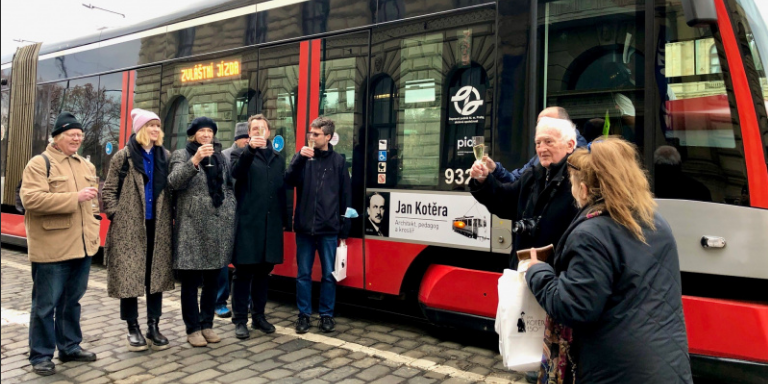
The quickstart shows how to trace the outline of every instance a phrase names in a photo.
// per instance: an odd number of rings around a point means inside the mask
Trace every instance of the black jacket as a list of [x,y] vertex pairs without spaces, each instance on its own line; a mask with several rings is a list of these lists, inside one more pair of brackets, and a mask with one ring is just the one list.
[[571,185],[567,174],[566,157],[559,163],[550,165],[549,183],[547,180],[547,169],[540,164],[526,170],[518,180],[512,183],[502,183],[491,174],[481,185],[473,178],[469,184],[472,195],[492,213],[503,219],[508,219],[514,222],[524,218],[528,219],[542,216],[534,233],[514,233],[512,256],[510,260],[510,268],[517,269],[516,251],[533,247],[541,247],[551,244],[556,245],[569,224],[578,212],[571,191]]
[[676,243],[668,224],[659,214],[654,215],[656,231],[644,229],[647,244],[642,243],[625,228],[606,215],[588,219],[583,210],[568,228],[556,250],[555,267],[542,263],[532,266],[525,275],[528,284],[540,304],[555,321],[573,328],[572,356],[575,360],[577,383],[619,383],[623,384],[644,383],[692,383],[687,340],[681,297],[681,281]]
[[327,151],[316,150],[315,160],[311,161],[299,153],[294,156],[285,175],[285,181],[290,186],[296,187],[297,195],[294,222],[294,228],[295,232],[307,235],[337,236],[341,239],[347,239],[350,227],[349,219],[343,217],[347,207],[351,207],[351,196],[350,177],[343,156],[333,151],[333,147],[329,143]]
[[268,142],[268,151],[246,147],[233,151],[231,156],[232,168],[232,175],[235,180],[235,194],[237,201],[235,240],[232,261],[234,265],[263,263],[278,264],[283,263],[283,241],[284,215],[286,211],[286,190],[284,185],[285,159],[272,149],[272,144]]

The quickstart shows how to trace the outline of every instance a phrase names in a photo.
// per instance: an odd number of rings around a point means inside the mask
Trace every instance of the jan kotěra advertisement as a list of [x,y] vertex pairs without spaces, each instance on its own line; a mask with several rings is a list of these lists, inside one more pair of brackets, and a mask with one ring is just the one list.
[[392,238],[414,240],[422,242],[464,246],[485,250],[490,249],[491,216],[487,209],[468,194],[432,194],[391,192],[386,194],[385,198],[388,212],[388,237]]

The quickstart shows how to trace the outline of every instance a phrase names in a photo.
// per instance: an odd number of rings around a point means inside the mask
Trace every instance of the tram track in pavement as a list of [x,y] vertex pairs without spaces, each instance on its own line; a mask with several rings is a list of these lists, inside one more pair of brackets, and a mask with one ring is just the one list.
[[[394,352],[382,350],[318,333],[296,334],[294,329],[276,324],[276,334],[342,349],[352,352],[360,352],[372,357],[378,358],[386,361],[393,366],[402,366],[414,368],[422,371],[433,372],[455,378],[472,382],[503,383],[523,383],[524,381],[514,380],[475,373],[451,366],[434,362],[425,358],[417,358]],[[371,311],[371,308],[347,303],[342,304],[358,310],[363,310],[409,320],[421,324],[429,324],[425,319],[385,310],[377,310]],[[7,309],[3,308],[3,319],[10,318],[17,324],[28,326],[29,313]],[[2,259],[0,265],[24,271],[31,271],[31,266],[14,261]],[[169,309],[180,310],[180,301],[167,298],[163,299],[163,306]],[[88,288],[106,292],[107,288],[105,283],[91,279]],[[231,325],[231,320],[215,317],[215,322]],[[140,297],[140,301],[145,301],[145,297]],[[22,320],[26,318],[26,325]]]

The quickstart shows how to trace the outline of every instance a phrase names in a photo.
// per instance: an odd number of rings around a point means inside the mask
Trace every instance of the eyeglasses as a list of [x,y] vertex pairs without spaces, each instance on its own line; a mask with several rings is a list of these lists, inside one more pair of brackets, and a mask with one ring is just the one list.
[[568,167],[572,168],[577,171],[580,171],[581,170],[580,167],[578,167],[568,161],[566,163]]
[[70,134],[64,133],[62,134],[68,138],[73,139],[80,139],[84,138],[84,135],[82,134]]

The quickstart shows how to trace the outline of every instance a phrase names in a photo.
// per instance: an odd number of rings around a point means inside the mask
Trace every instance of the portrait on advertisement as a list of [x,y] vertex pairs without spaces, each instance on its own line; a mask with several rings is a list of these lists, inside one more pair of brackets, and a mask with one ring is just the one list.
[[387,237],[389,227],[387,207],[387,201],[389,197],[389,193],[385,192],[372,192],[367,194],[366,218],[365,223],[365,233],[368,235],[382,236]]

